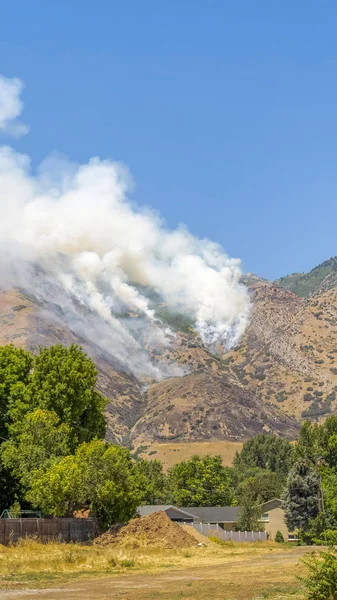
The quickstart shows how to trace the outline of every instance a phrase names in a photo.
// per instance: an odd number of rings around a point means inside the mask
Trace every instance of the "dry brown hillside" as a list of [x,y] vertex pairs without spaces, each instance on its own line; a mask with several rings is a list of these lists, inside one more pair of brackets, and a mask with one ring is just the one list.
[[253,305],[251,321],[245,336],[237,347],[221,358],[213,356],[207,351],[192,330],[177,331],[170,347],[161,352],[152,350],[153,358],[181,368],[182,377],[170,377],[159,382],[141,381],[124,369],[116,357],[84,337],[79,337],[62,321],[62,313],[53,311],[22,291],[15,290],[5,291],[0,294],[0,344],[13,343],[33,350],[59,342],[67,345],[73,342],[80,343],[96,363],[99,371],[99,389],[110,399],[107,410],[109,439],[137,447],[149,446],[153,443],[218,442],[224,440],[241,441],[263,430],[295,439],[301,419],[308,416],[319,420],[337,409],[337,288],[324,289],[308,299],[300,298],[293,292],[253,277],[249,282]]
[[264,403],[258,396],[243,385],[234,371],[222,360],[209,354],[193,332],[186,333],[178,332],[170,348],[166,348],[159,358],[169,365],[178,365],[184,375],[150,383],[137,380],[132,374],[125,372],[114,356],[85,338],[80,338],[65,325],[61,317],[40,304],[37,300],[21,291],[10,290],[0,293],[0,344],[12,343],[36,351],[39,346],[48,346],[55,343],[69,344],[73,342],[80,343],[96,363],[99,373],[99,388],[109,399],[107,410],[109,439],[134,446],[145,445],[155,441],[170,441],[242,440],[261,431],[271,431],[284,436],[295,437],[297,424],[294,419],[289,418],[279,407]]
[[337,289],[333,288],[307,299],[300,298],[293,293],[269,283],[258,283],[252,286],[253,311],[249,327],[241,343],[228,355],[228,362],[246,389],[252,391],[265,403],[270,402],[281,407],[287,414],[295,416],[297,420],[306,417],[320,418],[336,410],[337,370],[335,363],[337,356]]

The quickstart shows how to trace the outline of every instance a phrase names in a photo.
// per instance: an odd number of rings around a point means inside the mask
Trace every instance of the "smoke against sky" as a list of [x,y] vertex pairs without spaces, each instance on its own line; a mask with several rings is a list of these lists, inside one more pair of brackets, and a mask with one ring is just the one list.
[[17,137],[24,135],[28,132],[28,127],[17,120],[20,115],[23,107],[20,97],[23,88],[23,84],[19,78],[7,78],[1,75],[0,76],[0,130],[1,130]]
[[[132,186],[132,180],[125,165],[93,157],[86,165],[77,165],[55,154],[43,162],[35,174],[31,172],[29,158],[4,145],[0,150],[1,261],[5,266],[3,277],[10,285],[23,285],[43,298],[49,298],[52,293],[66,313],[69,324],[75,329],[83,322],[75,306],[85,307],[91,315],[87,325],[92,337],[101,339],[136,372],[141,372],[143,347],[150,338],[157,345],[169,344],[171,332],[156,318],[156,306],[161,302],[169,312],[185,314],[195,323],[195,328],[206,345],[213,348],[221,344],[228,345],[236,343],[243,333],[248,323],[250,303],[247,290],[240,282],[240,260],[228,258],[220,246],[208,240],[198,240],[182,226],[173,231],[167,230],[158,215],[147,208],[140,208],[129,201],[127,194]],[[17,134],[22,126],[16,122],[22,108],[20,97],[22,82],[0,78],[0,129]],[[32,265],[41,267],[40,276],[33,275]],[[127,312],[139,315],[137,319],[124,319]],[[148,364],[145,370],[151,373]]]

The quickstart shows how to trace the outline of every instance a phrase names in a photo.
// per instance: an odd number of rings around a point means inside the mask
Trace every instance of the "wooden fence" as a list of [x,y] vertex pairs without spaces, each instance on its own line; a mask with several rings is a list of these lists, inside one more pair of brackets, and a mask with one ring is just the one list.
[[199,532],[206,536],[212,536],[217,537],[223,541],[227,541],[231,540],[237,542],[243,542],[266,541],[268,538],[266,532],[258,532],[228,531],[223,530],[218,524],[208,523],[187,523],[192,526]]
[[11,519],[0,519],[0,544],[7,545],[11,542],[17,542],[20,538],[35,537],[44,543],[52,540],[68,542],[84,542],[93,539],[97,533],[97,525],[94,519],[84,518],[52,518],[48,519],[42,518],[15,518]]

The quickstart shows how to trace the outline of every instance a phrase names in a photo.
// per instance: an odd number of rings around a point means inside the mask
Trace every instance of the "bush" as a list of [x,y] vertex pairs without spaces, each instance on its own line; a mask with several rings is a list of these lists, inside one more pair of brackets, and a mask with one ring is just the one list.
[[332,547],[333,546],[337,546],[337,531],[329,529],[329,530],[324,531],[320,536],[322,541],[323,541],[328,545]]
[[275,397],[278,402],[282,402],[286,400],[287,398],[287,394],[283,389],[282,391],[277,393]]
[[278,530],[275,536],[275,542],[280,543],[284,543],[284,537],[282,533]]
[[333,552],[320,552],[320,557],[318,558],[313,555],[302,560],[309,570],[309,575],[302,580],[307,590],[307,596],[308,600],[337,600],[337,555]]

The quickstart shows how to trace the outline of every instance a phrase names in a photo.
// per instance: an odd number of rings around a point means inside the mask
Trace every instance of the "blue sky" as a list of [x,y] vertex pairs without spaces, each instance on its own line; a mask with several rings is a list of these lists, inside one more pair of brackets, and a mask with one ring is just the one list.
[[136,182],[133,200],[156,208],[171,228],[183,221],[194,234],[220,242],[229,254],[241,258],[245,269],[272,278],[296,271],[307,270],[337,252],[336,220],[337,216],[337,2],[321,0],[270,1],[164,0],[78,0],[50,2],[43,0],[13,0],[1,7],[0,72],[8,77],[17,76],[25,82],[23,121],[31,126],[29,135],[11,144],[32,157],[35,167],[49,152],[58,151],[81,163],[95,154],[126,162]]

